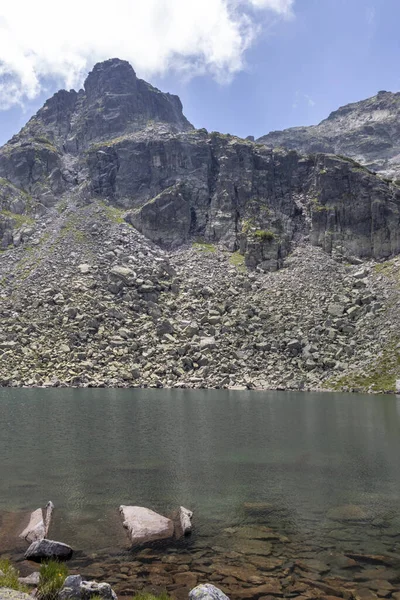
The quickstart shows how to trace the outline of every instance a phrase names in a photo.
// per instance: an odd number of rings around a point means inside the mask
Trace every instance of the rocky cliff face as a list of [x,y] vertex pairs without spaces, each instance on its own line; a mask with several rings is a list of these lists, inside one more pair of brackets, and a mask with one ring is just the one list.
[[280,131],[274,131],[258,139],[258,143],[262,143],[270,147],[282,147],[299,151],[303,153],[317,153],[321,152],[339,154],[352,158],[374,171],[380,173],[386,177],[396,179],[400,178],[400,93],[381,91],[375,96],[366,100],[341,107],[318,125],[306,127],[296,127]]
[[[14,238],[10,225],[13,213],[31,218],[64,199],[85,202],[100,198],[126,210],[126,220],[152,240],[166,247],[176,247],[193,239],[225,244],[230,251],[240,250],[250,267],[260,266],[266,270],[279,268],[299,240],[309,236],[311,243],[349,256],[383,258],[396,254],[400,248],[398,231],[400,188],[378,178],[353,161],[319,153],[305,157],[293,151],[271,150],[247,140],[194,129],[183,115],[181,103],[177,97],[162,93],[138,78],[130,65],[124,61],[113,59],[95,66],[81,91],[61,91],[54,95],[15,137],[0,150],[0,174],[3,192],[2,247],[7,247]],[[350,111],[342,109],[326,122],[339,130]]]
[[[390,288],[380,300],[372,262],[358,280],[357,265],[347,270],[346,263],[387,259],[400,253],[399,217],[400,188],[350,159],[320,152],[305,156],[295,150],[269,149],[263,144],[193,128],[184,116],[179,98],[161,92],[137,78],[129,63],[115,59],[96,65],[80,91],[59,91],[0,152],[0,280],[1,284],[0,381],[5,385],[78,385],[291,386],[315,388],[363,365],[363,349],[367,346],[370,359],[395,332],[384,322],[390,309],[390,323],[398,323]],[[393,389],[396,363],[391,361],[389,389]]]

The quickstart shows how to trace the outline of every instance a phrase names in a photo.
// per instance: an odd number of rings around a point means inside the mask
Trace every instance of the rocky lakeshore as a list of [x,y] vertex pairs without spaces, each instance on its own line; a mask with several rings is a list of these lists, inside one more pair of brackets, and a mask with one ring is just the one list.
[[[312,520],[294,525],[285,510],[271,504],[246,502],[241,507],[241,524],[228,526],[209,521],[208,528],[197,535],[195,526],[192,536],[183,541],[147,544],[143,547],[116,552],[102,551],[90,554],[77,553],[68,563],[69,574],[81,574],[84,581],[107,582],[119,597],[130,596],[144,592],[158,595],[166,592],[172,598],[184,600],[195,586],[206,583],[214,584],[231,599],[288,598],[307,598],[358,600],[385,598],[398,599],[400,592],[399,520],[389,503],[373,512],[360,505],[342,505],[314,516],[321,527],[319,535],[316,539]],[[27,576],[37,571],[37,564],[17,561],[22,575]],[[366,550],[374,547],[373,555]]]

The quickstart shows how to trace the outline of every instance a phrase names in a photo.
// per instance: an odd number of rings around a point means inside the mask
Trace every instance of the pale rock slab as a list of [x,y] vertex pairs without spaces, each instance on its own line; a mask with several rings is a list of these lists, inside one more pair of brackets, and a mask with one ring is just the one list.
[[123,518],[123,526],[127,529],[130,539],[133,544],[140,544],[153,541],[171,538],[174,534],[174,525],[171,519],[169,519],[147,508],[135,506],[126,506],[122,505],[119,509]]
[[27,526],[20,535],[19,537],[31,543],[43,539],[47,536],[54,508],[53,502],[49,501],[44,509],[40,508],[31,513],[29,524]]

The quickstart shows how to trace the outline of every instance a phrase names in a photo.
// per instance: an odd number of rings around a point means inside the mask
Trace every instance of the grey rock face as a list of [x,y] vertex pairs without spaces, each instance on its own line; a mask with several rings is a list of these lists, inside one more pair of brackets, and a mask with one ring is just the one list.
[[67,560],[71,558],[73,551],[71,547],[63,543],[45,539],[44,539],[31,543],[25,554],[26,559],[40,562],[41,560],[48,559]]
[[318,153],[322,152],[340,154],[353,158],[375,171],[379,172],[388,177],[398,178],[400,174],[400,93],[383,92],[371,98],[341,107],[318,125],[306,127],[296,127],[280,131],[274,131],[256,140],[270,147],[283,147],[306,153]]
[[229,600],[229,598],[218,588],[211,584],[201,584],[192,589],[189,593],[189,600]]
[[[73,198],[82,203],[105,198],[115,206],[127,211],[126,220],[151,240],[167,248],[174,248],[194,239],[223,244],[231,251],[241,251],[247,267],[270,271],[279,269],[290,252],[304,238],[330,253],[334,251],[352,258],[387,258],[400,250],[399,222],[400,188],[382,180],[353,161],[325,154],[305,156],[293,151],[273,151],[251,141],[192,128],[183,115],[179,99],[159,91],[137,77],[131,66],[125,61],[113,59],[96,65],[86,80],[84,90],[57,93],[0,152],[0,200],[4,211],[0,215],[0,238],[2,247],[22,244],[29,232],[13,214],[34,216],[59,201],[68,201]],[[386,95],[362,108],[341,109],[327,120],[327,128],[344,128],[352,115],[358,114],[354,127],[373,109],[380,120],[385,106],[390,104],[393,115],[397,114],[397,103]],[[110,285],[116,294],[120,288],[113,281]]]

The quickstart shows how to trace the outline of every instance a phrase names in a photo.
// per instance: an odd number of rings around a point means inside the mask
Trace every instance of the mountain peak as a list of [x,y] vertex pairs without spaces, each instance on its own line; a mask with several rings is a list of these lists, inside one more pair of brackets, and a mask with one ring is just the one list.
[[174,132],[188,130],[194,128],[183,114],[182,104],[178,96],[162,92],[145,81],[138,78],[133,68],[128,61],[114,58],[96,64],[86,78],[83,91],[61,90],[55,93],[21,131],[11,139],[13,144],[35,142],[39,139],[47,139],[59,150],[75,153],[87,148],[94,142],[106,141],[145,129],[151,123],[160,124]]
[[135,71],[128,61],[122,60],[117,58],[113,58],[96,64],[85,80],[84,87],[86,95],[89,101],[97,98],[99,94],[111,93],[114,94],[124,94],[137,92],[137,79]]

